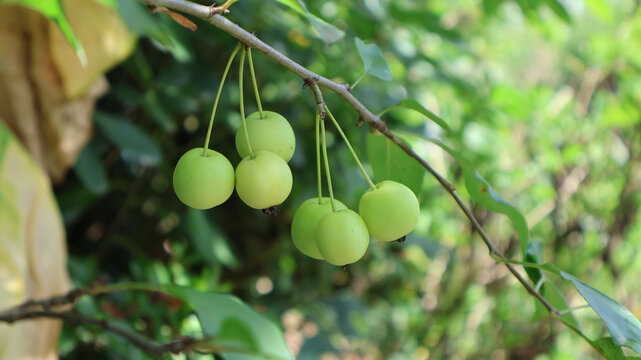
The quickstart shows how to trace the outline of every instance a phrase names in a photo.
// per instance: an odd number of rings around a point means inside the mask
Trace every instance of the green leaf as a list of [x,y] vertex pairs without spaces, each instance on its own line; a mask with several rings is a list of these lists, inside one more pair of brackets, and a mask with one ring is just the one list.
[[368,134],[367,139],[367,152],[369,161],[373,169],[375,181],[378,183],[384,180],[391,180],[399,182],[407,186],[418,196],[421,192],[425,171],[423,167],[385,136],[381,135]]
[[67,20],[60,0],[0,0],[0,3],[11,3],[21,5],[32,9],[55,22],[58,26],[75,51],[83,66],[87,65],[87,60],[86,55],[82,46],[76,37]]
[[371,75],[386,81],[392,80],[392,75],[391,70],[380,49],[376,44],[366,44],[360,38],[355,38],[355,42],[356,46],[364,65],[364,75]]
[[[546,281],[542,286],[540,291],[544,298],[555,308],[560,311],[564,311],[569,309],[569,306],[565,297],[558,288],[555,284],[550,281]],[[581,327],[577,320],[571,311],[567,311],[562,316],[566,323],[573,325],[576,329],[580,331]]]
[[571,21],[570,15],[569,14],[563,5],[557,0],[544,0],[543,2],[561,19],[567,23]]
[[94,194],[101,195],[107,191],[109,184],[101,161],[94,149],[88,144],[79,155],[72,169],[85,188]]
[[459,164],[462,168],[466,187],[471,196],[476,202],[490,210],[506,215],[511,221],[519,237],[521,247],[521,251],[524,258],[526,258],[529,241],[529,232],[526,220],[519,210],[514,207],[505,200],[500,195],[474,168],[471,164],[463,155],[436,139],[425,137],[429,141],[437,145],[450,154]]
[[[503,199],[497,191],[477,172],[469,161],[461,154],[437,139],[432,138],[416,134],[410,134],[431,142],[437,145],[450,154],[459,164],[463,171],[466,188],[475,201],[489,210],[497,212],[506,215],[511,221],[514,228],[518,235],[522,254],[524,260],[535,263],[539,263],[541,258],[534,258],[533,253],[528,254],[529,242],[529,229],[525,217],[520,211]],[[537,282],[543,275],[539,268],[525,267],[525,269],[531,279]]]
[[612,360],[623,360],[627,359],[623,352],[622,348],[618,345],[615,344],[612,337],[606,337],[595,340],[591,342],[593,347],[597,348],[602,355],[607,359]]
[[379,116],[392,110],[399,108],[404,108],[408,109],[413,110],[422,114],[436,123],[442,128],[448,131],[451,131],[451,129],[447,123],[444,120],[434,113],[426,108],[415,99],[405,99],[398,104],[382,111]]
[[218,353],[228,360],[249,360],[254,359],[291,360],[293,356],[286,345],[282,331],[275,324],[233,295],[213,292],[205,292],[182,286],[162,285],[147,283],[120,283],[96,287],[90,294],[94,295],[119,291],[137,290],[148,291],[158,291],[169,294],[186,302],[196,313],[204,333],[208,338],[207,343],[197,343],[197,349],[203,351],[209,351]]
[[344,37],[345,32],[332,25],[315,15],[310,13],[307,9],[304,2],[301,0],[276,0],[276,1],[289,7],[301,15],[306,17],[318,33],[320,38],[327,44],[333,43]]
[[158,164],[162,157],[160,147],[156,141],[148,134],[143,130],[135,125],[131,122],[112,115],[96,112],[94,115],[94,121],[98,126],[103,135],[123,151],[123,156],[132,157],[134,161],[138,162],[144,166],[154,166]]
[[301,15],[306,16],[307,16],[307,13],[305,9],[299,4],[297,0],[276,0],[276,1],[289,7]]
[[294,359],[286,345],[282,332],[273,323],[257,312],[243,303],[237,298],[231,295],[208,292],[201,292],[190,289],[181,288],[180,290],[174,289],[171,293],[181,298],[191,305],[195,310],[205,334],[212,337],[215,343],[237,348],[245,349],[246,355],[238,351],[220,352],[226,360],[246,360],[259,358],[268,359]]
[[186,229],[190,240],[195,244],[198,251],[201,254],[211,263],[219,262],[231,268],[236,268],[238,265],[238,261],[232,252],[224,236],[212,226],[205,216],[205,212],[192,209],[188,209],[185,219]]
[[561,271],[561,276],[565,279],[571,281],[579,292],[606,324],[615,344],[628,347],[632,349],[641,355],[641,322],[626,308],[622,304],[582,281],[567,273]]
[[118,8],[118,4],[116,0],[95,0],[98,2],[102,4],[107,7],[116,9]]

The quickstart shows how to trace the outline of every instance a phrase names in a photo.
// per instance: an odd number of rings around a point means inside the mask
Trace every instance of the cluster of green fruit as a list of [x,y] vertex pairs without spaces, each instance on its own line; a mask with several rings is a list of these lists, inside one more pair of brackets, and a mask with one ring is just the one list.
[[[416,225],[420,209],[417,198],[409,188],[400,183],[387,180],[375,185],[370,179],[344,133],[328,108],[324,106],[318,109],[316,115],[316,141],[318,188],[318,197],[306,200],[295,212],[291,230],[292,239],[296,247],[307,256],[341,266],[355,262],[362,258],[369,244],[370,233],[374,238],[384,241],[392,241],[404,238]],[[190,150],[181,157],[176,166],[173,178],[174,189],[179,199],[187,205],[197,209],[206,209],[222,204],[231,196],[234,188],[243,202],[254,209],[267,209],[280,204],[286,200],[292,188],[292,174],[287,164],[295,150],[295,138],[291,126],[284,117],[276,113],[262,110],[257,87],[250,50],[242,50],[239,76],[240,106],[242,126],[236,134],[236,148],[242,159],[235,171],[227,158],[218,152],[208,149],[209,138],[216,109],[223,84],[233,59],[241,47],[239,44],[231,55],[221,81],[216,98],[204,147]],[[334,198],[326,146],[324,117],[321,113],[329,116],[351,152],[370,188],[362,197],[359,204],[359,213],[349,209],[342,203]],[[245,118],[243,100],[243,65],[246,52],[249,56],[250,70],[259,111]],[[323,197],[321,187],[321,139],[329,197]]]
[[[375,185],[368,176],[345,135],[326,105],[323,110],[331,119],[350,151],[370,187],[361,198],[359,204],[359,213],[349,209],[341,202],[334,199],[326,149],[324,120],[317,114],[317,133],[316,137],[318,182],[318,197],[309,199],[302,203],[295,213],[291,229],[292,240],[297,248],[304,254],[313,258],[326,261],[334,265],[342,266],[353,263],[362,258],[369,244],[370,233],[376,239],[389,242],[402,239],[414,229],[417,223],[420,210],[418,201],[414,193],[406,186],[398,182],[387,180]],[[329,194],[329,198],[322,196],[321,185],[319,136],[321,139]],[[320,124],[321,134],[317,134]]]
[[[236,134],[236,148],[242,159],[235,171],[230,162],[224,155],[208,148],[209,135],[223,83],[233,59],[240,47],[237,47],[229,60],[221,82],[212,113],[205,147],[191,149],[180,158],[175,168],[173,176],[173,184],[176,195],[184,204],[197,209],[208,209],[223,203],[230,197],[234,189],[245,204],[256,209],[267,209],[280,204],[288,197],[292,187],[292,173],[287,163],[293,155],[295,148],[295,136],[289,122],[282,116],[275,112],[263,111],[256,91],[259,110],[245,118],[242,101],[243,95],[243,65],[246,52],[242,51],[239,80],[242,126]],[[254,71],[251,65],[252,80],[256,89]],[[248,52],[251,64],[251,53]]]

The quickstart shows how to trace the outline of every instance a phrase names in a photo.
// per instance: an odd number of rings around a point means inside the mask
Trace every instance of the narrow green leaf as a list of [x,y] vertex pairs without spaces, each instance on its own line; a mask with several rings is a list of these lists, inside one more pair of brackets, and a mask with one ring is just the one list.
[[108,188],[108,180],[100,159],[91,145],[87,145],[79,155],[72,169],[85,188],[94,194],[100,195],[106,192]]
[[60,0],[0,0],[0,3],[11,3],[16,4],[30,8],[36,11],[55,22],[71,45],[83,66],[87,65],[87,60],[86,55],[82,46],[76,37],[67,20]]
[[557,0],[544,0],[543,2],[561,19],[567,23],[571,21],[570,15],[569,14],[563,5]]
[[158,164],[162,157],[160,147],[156,141],[151,136],[131,122],[121,118],[103,113],[97,112],[94,115],[94,120],[103,135],[123,151],[123,155],[132,159],[144,166],[154,166]]
[[461,166],[464,174],[465,184],[470,195],[476,202],[490,210],[506,215],[511,221],[518,235],[521,246],[521,251],[524,258],[527,254],[527,250],[529,242],[529,231],[527,223],[524,216],[514,207],[505,200],[500,195],[474,168],[470,162],[461,154],[438,140],[435,139],[425,138],[437,145],[450,154]]
[[[569,306],[565,297],[558,288],[555,284],[550,281],[546,281],[542,286],[540,291],[544,298],[555,308],[560,311],[565,311],[569,309]],[[573,325],[576,329],[581,330],[581,326],[580,325],[571,311],[567,311],[562,316],[566,322]]]
[[592,345],[599,350],[599,351],[606,359],[611,360],[623,360],[628,359],[624,354],[622,349],[620,345],[615,344],[612,337],[605,337],[592,341]]
[[367,139],[367,151],[369,162],[373,169],[374,173],[374,178],[377,183],[386,180],[391,180],[399,182],[407,186],[418,196],[421,191],[425,172],[423,167],[387,138],[381,135],[368,134]]
[[301,15],[306,16],[308,16],[304,8],[299,4],[297,0],[276,0],[276,1],[289,7]]
[[193,209],[189,209],[185,217],[185,224],[189,239],[193,242],[200,253],[211,263],[219,262],[231,268],[236,268],[238,265],[238,261],[231,250],[224,236],[216,229],[215,229],[207,219],[204,212]]
[[360,56],[364,65],[364,74],[373,76],[386,81],[392,80],[392,75],[391,70],[380,49],[376,44],[366,44],[360,38],[355,38],[355,43]]
[[287,6],[308,19],[323,41],[328,44],[334,43],[344,37],[345,32],[332,25],[315,15],[309,12],[306,7],[304,2],[301,0],[275,0],[278,2]]
[[241,352],[222,352],[221,355],[228,360],[275,359],[294,359],[286,345],[282,332],[270,321],[235,297],[230,295],[210,292],[201,292],[190,289],[182,288],[169,290],[171,293],[181,298],[191,305],[195,310],[205,334],[212,337],[217,344],[245,349],[246,354]]
[[[523,259],[532,263],[540,263],[541,259],[535,257],[533,253],[528,253],[529,243],[529,229],[525,217],[519,210],[503,199],[497,191],[477,172],[469,161],[460,153],[454,150],[445,144],[440,140],[416,134],[410,134],[431,142],[437,145],[450,154],[459,164],[463,171],[466,188],[475,201],[489,210],[497,212],[507,216],[511,221],[514,228],[519,238]],[[543,275],[540,269],[532,267],[524,267],[529,277],[536,283]]]
[[567,273],[561,271],[561,276],[565,279],[571,281],[579,292],[606,324],[615,344],[628,347],[635,351],[641,355],[641,322],[626,308],[622,304],[606,295],[598,290]]
[[95,0],[98,2],[110,8],[117,9],[118,7],[117,1],[115,0]]
[[451,131],[451,129],[447,123],[440,117],[431,111],[426,108],[415,99],[405,99],[398,104],[382,111],[380,114],[381,115],[395,109],[400,108],[404,108],[408,109],[413,110],[422,114],[436,123],[442,128],[448,131]]

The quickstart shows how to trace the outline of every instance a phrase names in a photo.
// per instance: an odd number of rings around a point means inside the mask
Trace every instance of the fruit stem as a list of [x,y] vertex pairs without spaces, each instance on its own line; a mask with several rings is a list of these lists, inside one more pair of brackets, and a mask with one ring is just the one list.
[[338,123],[330,111],[326,104],[324,106],[325,112],[327,113],[344,141],[346,144],[358,166],[361,172],[368,184],[371,189],[375,191],[376,187],[367,173],[355,152],[346,136]]
[[204,147],[203,148],[203,155],[201,156],[206,156],[206,152],[208,148],[215,115],[217,107],[224,83],[232,62],[235,57],[241,46],[240,42],[235,48],[230,56],[223,74],[221,80],[216,96],[211,115],[208,128]]
[[322,146],[323,150],[324,162],[328,187],[328,189],[332,211],[336,213],[336,208],[334,202],[334,198],[332,184],[331,180],[330,169],[328,160],[326,142],[326,135],[324,121],[320,121],[321,132]]
[[261,102],[260,99],[259,92],[256,80],[253,63],[252,57],[251,48],[247,48],[247,52],[250,68],[250,72],[251,74],[253,87],[260,116],[261,119],[264,119],[264,115]]
[[320,147],[320,139],[319,141],[320,136],[319,132],[320,120],[320,114],[317,108],[315,121],[316,149],[317,175],[318,197],[318,201],[319,205],[322,204],[322,194],[321,173]]
[[248,133],[247,128],[244,110],[243,91],[243,81],[244,63],[246,52],[245,48],[243,48],[241,54],[239,72],[239,97],[241,118],[243,131],[244,133],[251,159],[255,159],[255,155],[252,149]]

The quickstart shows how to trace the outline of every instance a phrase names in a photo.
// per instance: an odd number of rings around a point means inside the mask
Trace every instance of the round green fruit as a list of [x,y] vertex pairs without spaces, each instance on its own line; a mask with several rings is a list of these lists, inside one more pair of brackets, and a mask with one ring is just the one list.
[[249,206],[256,209],[266,209],[280,204],[286,200],[292,188],[292,174],[290,169],[286,162],[280,157],[272,152],[264,151],[257,151],[254,158],[248,155],[240,162],[236,169],[236,189],[237,193],[243,202]]
[[[295,148],[295,137],[292,128],[286,118],[277,113],[269,111],[263,111],[264,118],[261,118],[259,112],[252,113],[246,119],[247,131],[249,135],[249,141],[254,152],[264,150],[276,154],[288,162],[293,155]],[[236,134],[235,141],[237,150],[240,156],[244,158],[249,155],[250,151],[247,145],[244,129],[241,127]]]
[[182,155],[175,168],[173,175],[173,184],[176,195],[183,203],[193,208],[200,209],[207,209],[221,204],[227,200],[232,194],[234,187],[234,170],[231,164],[225,156],[213,150],[208,149],[203,156],[203,148],[194,148]]
[[[321,198],[320,203],[318,197],[307,200],[301,204],[299,208],[295,212],[291,227],[291,234],[293,242],[297,249],[306,255],[316,259],[324,260],[318,249],[315,237],[315,231],[321,219],[326,215],[332,213],[332,209],[330,199],[326,197]],[[333,200],[337,210],[346,209],[346,206],[338,200]]]
[[376,185],[376,189],[369,189],[361,198],[359,205],[359,213],[367,225],[368,230],[374,238],[384,241],[393,241],[401,238],[411,232],[415,227],[418,220],[420,209],[418,200],[412,191],[406,186],[398,182],[386,180]]
[[315,234],[318,250],[325,260],[334,265],[341,266],[356,262],[363,257],[369,243],[369,235],[367,227],[362,218],[354,211],[348,209],[344,209],[339,211],[331,213],[323,217],[317,226]]

